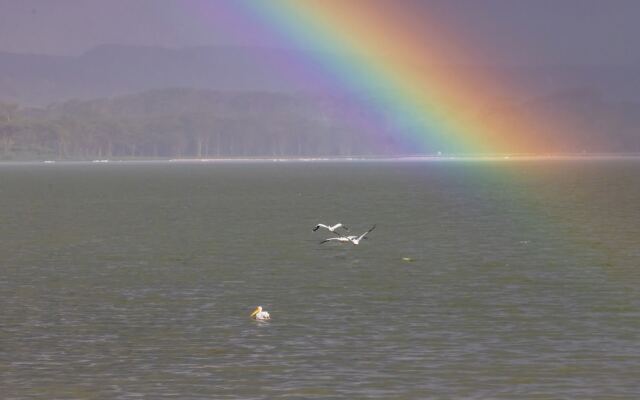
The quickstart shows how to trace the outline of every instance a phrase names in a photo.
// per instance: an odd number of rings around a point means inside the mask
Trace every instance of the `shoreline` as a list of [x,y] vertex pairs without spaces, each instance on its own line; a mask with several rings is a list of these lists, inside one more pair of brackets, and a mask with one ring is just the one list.
[[563,161],[618,160],[640,160],[640,154],[635,153],[631,154],[565,154],[543,155],[504,154],[488,155],[416,155],[394,156],[364,156],[342,157],[235,157],[213,158],[182,158],[160,159],[107,159],[85,160],[4,160],[0,161],[0,165],[7,165],[74,164],[80,165],[89,164],[152,164],[156,163],[189,164],[238,163],[320,163],[343,162],[503,162],[526,161]]

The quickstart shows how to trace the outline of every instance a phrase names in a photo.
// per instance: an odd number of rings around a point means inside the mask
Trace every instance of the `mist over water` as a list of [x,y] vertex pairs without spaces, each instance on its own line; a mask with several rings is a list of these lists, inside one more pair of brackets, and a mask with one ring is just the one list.
[[[639,245],[640,163],[636,160],[573,161],[479,162],[364,162],[288,163],[0,165],[0,300],[0,387],[5,398],[126,399],[140,397],[193,399],[352,398],[635,398],[640,391],[640,298]],[[318,223],[345,223],[355,235],[378,226],[361,245],[318,244],[329,234],[310,230]],[[247,317],[256,305],[262,305],[273,316],[269,323],[256,323]]]

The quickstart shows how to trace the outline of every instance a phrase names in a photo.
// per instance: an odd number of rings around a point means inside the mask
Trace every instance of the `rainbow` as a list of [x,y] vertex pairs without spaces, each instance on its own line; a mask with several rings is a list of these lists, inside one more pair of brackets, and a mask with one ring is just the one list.
[[[308,50],[308,60],[279,60],[280,70],[285,65],[287,76],[296,76],[300,79],[323,79],[335,89],[357,99],[363,106],[379,115],[391,116],[394,135],[417,153],[432,154],[439,152],[462,154],[537,154],[550,152],[535,134],[545,127],[533,115],[498,117],[491,112],[501,107],[500,101],[510,96],[506,88],[500,87],[500,77],[490,76],[476,68],[453,68],[451,59],[469,59],[473,53],[460,44],[464,42],[414,2],[406,2],[400,7],[395,3],[382,0],[274,0],[231,2],[233,11],[225,10],[229,14],[237,13],[235,20],[252,19],[242,28],[236,27],[234,33],[240,35],[270,35],[273,42],[297,49]],[[371,121],[366,128],[374,130],[379,121]]]
[[[477,155],[489,160],[504,159],[506,154],[517,155],[509,160],[548,159],[563,159],[561,153],[544,139],[551,131],[569,139],[579,132],[571,132],[571,124],[558,116],[538,115],[531,111],[490,113],[502,109],[519,95],[500,77],[480,68],[452,68],[451,65],[473,64],[478,58],[473,46],[465,46],[465,29],[443,22],[420,1],[362,0],[239,0],[214,2],[204,1],[191,3],[198,6],[197,13],[185,15],[193,29],[204,29],[241,45],[260,45],[310,51],[283,54],[280,59],[255,60],[283,76],[355,99],[363,109],[379,114],[380,118],[372,117],[367,125],[353,120],[364,134],[376,139],[376,124],[393,121],[389,131],[400,142],[398,154],[408,148],[415,154]],[[488,178],[506,190],[491,193],[499,207],[520,209],[525,216],[519,221],[528,232],[528,217],[536,220],[536,226],[561,233],[555,236],[572,242],[601,265],[635,266],[632,247],[620,247],[618,243],[635,243],[633,235],[622,230],[600,237],[602,250],[596,255],[592,244],[594,218],[587,219],[585,224],[567,225],[560,214],[571,209],[570,198],[540,196],[534,192],[526,199],[515,199],[510,196],[508,188],[520,181],[522,172],[511,163],[503,169],[492,163],[472,177],[471,182],[483,186]],[[452,157],[457,160],[478,160],[474,157]],[[610,222],[606,218],[598,225],[605,226]]]
[[[519,96],[501,77],[480,68],[451,68],[451,65],[473,64],[478,58],[491,59],[491,55],[477,58],[476,49],[468,45],[464,28],[442,20],[419,1],[363,0],[240,0],[213,2],[203,1],[190,3],[198,7],[194,15],[191,8],[185,16],[193,29],[202,29],[240,45],[291,48],[308,52],[283,53],[280,59],[255,59],[274,73],[335,93],[348,95],[374,114],[368,124],[352,121],[366,135],[377,140],[376,125],[392,120],[389,131],[398,142],[398,154],[409,148],[416,154],[433,154],[441,151],[445,154],[491,156],[479,159],[504,159],[506,154],[518,155],[509,160],[546,159],[562,159],[562,153],[544,140],[551,132],[570,139],[580,132],[571,132],[572,124],[556,115],[537,115],[532,111],[491,113]],[[594,254],[592,218],[585,219],[585,224],[567,225],[560,214],[571,209],[570,198],[540,196],[532,191],[528,199],[513,199],[507,189],[521,180],[521,171],[511,163],[502,169],[491,163],[470,180],[482,187],[488,178],[506,190],[492,193],[493,201],[508,209],[514,200],[524,216],[520,222],[525,232],[529,229],[527,218],[536,219],[536,226],[561,233],[555,236],[573,242],[593,258],[593,263],[635,266],[632,247],[620,247],[618,243],[635,243],[633,234],[620,230],[601,237],[601,254]],[[475,157],[452,157],[457,160],[477,160]],[[611,222],[606,218],[597,225],[605,226]]]

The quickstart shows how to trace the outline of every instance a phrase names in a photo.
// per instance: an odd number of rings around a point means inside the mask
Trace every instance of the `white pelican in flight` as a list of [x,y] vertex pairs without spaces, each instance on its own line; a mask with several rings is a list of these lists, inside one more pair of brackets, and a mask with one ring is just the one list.
[[353,245],[357,245],[359,244],[361,240],[365,239],[365,236],[373,230],[375,229],[376,225],[373,225],[370,229],[359,236],[340,236],[326,239],[321,242],[321,244],[331,241],[344,242],[349,242],[353,244]]
[[321,227],[326,229],[333,233],[335,233],[337,229],[341,227],[346,230],[348,231],[348,228],[341,223],[337,223],[336,225],[330,226],[323,224],[317,224],[313,229],[313,231],[317,231]]
[[358,237],[355,236],[336,236],[338,237],[334,237],[326,239],[319,243],[322,244],[331,241],[345,242],[349,242],[354,239]]
[[254,319],[259,321],[263,321],[270,320],[270,314],[266,311],[262,311],[262,306],[257,306],[257,308],[251,313],[250,317]]

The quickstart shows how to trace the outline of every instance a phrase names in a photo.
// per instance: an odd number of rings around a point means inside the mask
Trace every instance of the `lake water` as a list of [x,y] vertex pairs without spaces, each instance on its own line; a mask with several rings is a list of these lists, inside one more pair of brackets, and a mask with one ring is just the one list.
[[[492,398],[515,399],[636,399],[640,394],[640,160],[623,159],[489,162],[416,162],[52,164],[0,165],[0,389],[2,399],[272,399],[277,398],[358,399]],[[317,223],[345,223],[354,234],[377,227],[359,246],[319,242],[330,234],[311,229]],[[259,304],[272,314],[269,323],[252,322],[248,314]]]

